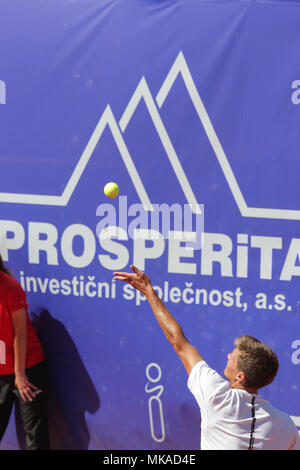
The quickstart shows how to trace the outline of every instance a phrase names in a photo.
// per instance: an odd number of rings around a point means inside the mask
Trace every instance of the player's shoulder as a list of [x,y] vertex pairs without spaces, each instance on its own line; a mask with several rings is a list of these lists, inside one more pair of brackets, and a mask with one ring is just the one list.
[[263,400],[264,404],[263,407],[267,409],[267,410],[270,414],[278,423],[282,423],[283,426],[284,424],[286,428],[290,428],[291,430],[295,430],[296,426],[293,420],[289,414],[281,409],[278,408],[272,404],[268,401]]
[[197,361],[192,368],[190,373],[189,376],[190,377],[194,376],[196,373],[200,372],[204,369],[209,368],[208,364],[207,363],[204,359]]
[[228,381],[226,380],[213,368],[203,359],[195,364],[190,374],[189,379],[189,383],[196,382],[200,382],[204,385],[208,385],[210,383],[214,383],[214,389],[217,390],[216,385],[220,386],[224,386],[228,389]]

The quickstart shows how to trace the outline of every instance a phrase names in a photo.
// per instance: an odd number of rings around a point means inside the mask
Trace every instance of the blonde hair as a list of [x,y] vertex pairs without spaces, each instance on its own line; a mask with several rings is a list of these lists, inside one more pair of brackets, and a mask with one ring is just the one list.
[[254,337],[247,335],[236,338],[235,345],[238,351],[237,362],[239,369],[244,373],[246,378],[245,387],[254,388],[261,388],[271,383],[274,379],[278,371],[279,365],[277,356],[271,348]]

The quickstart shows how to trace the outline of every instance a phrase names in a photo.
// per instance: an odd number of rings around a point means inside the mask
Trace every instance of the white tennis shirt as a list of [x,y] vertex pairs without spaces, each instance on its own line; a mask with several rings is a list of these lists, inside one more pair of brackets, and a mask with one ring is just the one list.
[[[253,450],[300,450],[300,439],[297,428],[289,415],[275,408],[267,401],[263,399],[257,394],[253,395],[244,390],[231,388],[230,382],[221,377],[216,371],[209,367],[205,361],[200,361],[193,367],[188,380],[188,387],[194,396],[200,408],[201,414],[201,450],[248,450],[251,436],[251,429],[254,425],[253,440]],[[253,413],[256,417],[253,425]],[[254,396],[254,405],[251,404]]]

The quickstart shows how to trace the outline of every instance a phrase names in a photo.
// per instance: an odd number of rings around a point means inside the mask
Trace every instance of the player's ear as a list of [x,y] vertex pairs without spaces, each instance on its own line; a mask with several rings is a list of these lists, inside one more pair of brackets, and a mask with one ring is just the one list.
[[246,383],[246,378],[245,374],[241,371],[240,370],[237,374],[236,379],[241,385],[244,385],[245,381]]

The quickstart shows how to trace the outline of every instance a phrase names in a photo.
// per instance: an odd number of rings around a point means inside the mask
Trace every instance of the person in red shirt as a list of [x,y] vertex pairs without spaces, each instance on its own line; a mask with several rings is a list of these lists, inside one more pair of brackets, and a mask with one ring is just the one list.
[[20,412],[26,437],[26,450],[33,450],[49,449],[49,439],[47,415],[45,358],[42,346],[36,332],[31,323],[28,312],[28,306],[25,292],[22,287],[5,266],[0,254],[0,442],[5,432],[11,415],[13,405],[15,400],[19,400]]

